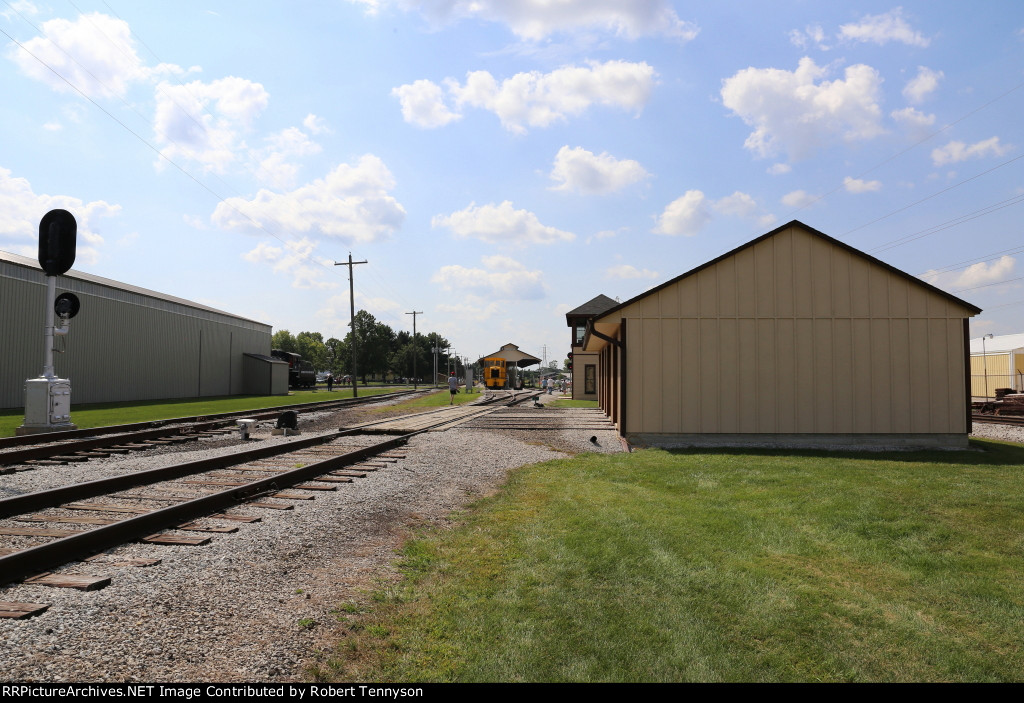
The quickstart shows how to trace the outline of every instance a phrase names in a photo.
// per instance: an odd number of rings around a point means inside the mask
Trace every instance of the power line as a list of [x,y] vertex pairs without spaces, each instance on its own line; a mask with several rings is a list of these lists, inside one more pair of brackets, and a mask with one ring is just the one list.
[[929,200],[1001,168],[1024,158],[1024,154],[1022,154],[966,179],[907,205],[845,232],[841,236],[845,237],[855,232]]
[[1024,194],[1021,194],[944,222],[883,244],[871,250],[871,253],[879,252],[898,247],[911,242],[992,213],[1024,202]]

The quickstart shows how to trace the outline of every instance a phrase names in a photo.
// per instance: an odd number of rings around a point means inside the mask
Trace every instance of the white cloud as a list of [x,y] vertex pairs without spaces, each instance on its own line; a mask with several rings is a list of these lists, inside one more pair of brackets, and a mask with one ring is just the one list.
[[917,75],[907,83],[902,92],[903,96],[909,101],[913,103],[921,103],[928,95],[936,90],[940,81],[945,77],[943,71],[935,71],[923,66],[919,66]]
[[697,234],[710,219],[705,197],[703,192],[698,190],[689,190],[685,194],[668,205],[663,212],[657,219],[656,226],[652,231],[656,234],[693,236]]
[[586,194],[604,194],[614,192],[650,176],[636,160],[619,160],[604,152],[598,156],[580,147],[571,149],[566,145],[561,148],[556,156],[550,177],[559,183],[553,190],[573,191]]
[[445,104],[442,88],[430,80],[420,79],[411,84],[403,85],[390,91],[392,95],[400,100],[403,119],[408,123],[424,128],[437,128],[448,124],[453,121],[461,119],[461,115],[451,111]]
[[641,270],[631,265],[624,264],[607,268],[605,272],[605,279],[657,279],[660,273],[646,269]]
[[712,207],[718,212],[728,215],[756,221],[759,225],[766,226],[774,222],[777,218],[772,214],[763,213],[753,197],[740,191],[735,191],[733,194],[712,203]]
[[252,122],[266,107],[270,96],[261,84],[237,77],[228,77],[208,83],[196,81],[183,85],[159,84],[156,93],[156,110],[154,126],[157,143],[162,145],[161,153],[171,160],[192,159],[203,165],[204,170],[222,173],[246,150],[242,135],[250,126]]
[[38,234],[39,222],[48,211],[55,209],[65,209],[75,217],[77,225],[76,263],[95,263],[99,256],[98,247],[105,242],[96,225],[97,219],[116,215],[121,209],[121,205],[113,205],[103,201],[86,202],[70,196],[37,194],[27,179],[13,177],[11,171],[0,167],[0,248],[11,250],[35,258],[38,252]]
[[790,31],[790,43],[804,50],[811,45],[815,46],[820,50],[826,51],[831,48],[825,42],[825,33],[820,25],[808,25],[803,31],[796,29]]
[[310,113],[303,121],[303,125],[310,134],[317,135],[327,133],[328,135],[332,131],[327,124],[326,120],[314,114]]
[[[463,19],[475,19],[506,24],[517,36],[534,41],[542,40],[555,33],[572,32],[583,30],[602,30],[630,38],[649,35],[664,35],[684,41],[692,40],[700,30],[694,23],[680,19],[668,0],[565,0],[554,2],[538,2],[534,0],[399,0],[403,7],[420,11],[427,19],[437,25]],[[384,4],[384,0],[351,0],[367,7],[367,12],[373,14]]]
[[758,206],[753,197],[748,194],[738,191],[731,195],[714,202],[713,207],[720,212],[731,215],[741,217],[750,217],[755,214]]
[[0,10],[0,17],[10,20],[17,14],[26,15],[36,15],[39,11],[38,7],[33,3],[26,0],[15,0],[6,4],[9,5],[4,9]]
[[469,268],[458,265],[444,266],[431,278],[431,282],[439,284],[445,291],[463,294],[476,295],[489,300],[535,300],[545,297],[545,289],[542,279],[542,272],[538,270],[531,271],[515,260],[505,256],[497,255],[482,258],[484,268]]
[[802,208],[808,206],[817,200],[817,196],[812,195],[803,190],[796,190],[784,195],[781,201],[785,206],[793,208]]
[[42,125],[42,128],[47,131],[59,131],[63,129],[63,126],[59,122],[53,121],[52,122],[48,122]]
[[511,201],[505,201],[498,205],[490,204],[478,207],[473,202],[465,209],[446,216],[440,215],[434,216],[431,223],[433,227],[447,227],[459,238],[475,238],[490,243],[498,243],[522,246],[529,244],[550,244],[562,241],[571,241],[576,237],[572,233],[541,224],[536,215],[526,210],[515,210]]
[[847,141],[870,139],[884,132],[880,123],[881,111],[878,103],[882,79],[874,68],[861,64],[846,68],[843,79],[824,81],[828,69],[817,66],[811,58],[803,57],[794,72],[771,68],[765,69],[747,68],[724,80],[721,92],[723,103],[754,129],[743,145],[762,158],[785,151],[791,160],[805,158],[817,149],[833,142],[837,136]]
[[271,231],[289,232],[336,239],[349,243],[365,243],[387,238],[400,227],[405,217],[405,210],[389,192],[395,185],[393,176],[381,160],[373,155],[363,155],[354,165],[340,164],[324,177],[286,193],[262,190],[252,199],[230,198],[217,205],[212,217],[213,223],[224,229],[235,229],[259,233],[260,229],[252,221]]
[[847,192],[858,194],[868,192],[879,191],[882,186],[881,182],[876,180],[872,181],[865,181],[861,179],[855,179],[849,176],[844,178],[844,186]]
[[912,107],[908,107],[903,109],[894,111],[891,114],[894,120],[915,131],[922,131],[934,124],[936,120],[934,113],[929,115],[919,111]]
[[292,127],[283,130],[266,138],[267,146],[253,154],[259,163],[255,173],[262,182],[271,184],[281,188],[294,186],[299,167],[291,159],[319,153],[323,148],[300,129]]
[[328,289],[337,287],[338,283],[330,279],[327,274],[331,269],[326,267],[333,264],[324,260],[317,260],[312,256],[317,243],[305,236],[304,238],[285,242],[283,247],[272,246],[262,242],[257,247],[242,255],[243,259],[254,264],[271,264],[275,273],[281,273],[291,276],[293,289]]
[[930,270],[919,276],[933,285],[948,289],[968,288],[998,282],[1010,276],[1015,269],[1016,259],[1011,256],[1005,255],[991,263],[981,262],[971,265],[961,272],[938,272],[934,270]]
[[1012,147],[1000,144],[998,136],[969,145],[959,141],[951,141],[946,145],[933,150],[931,155],[934,166],[940,166],[972,159],[1001,156],[1009,152]]
[[[42,35],[22,43],[27,51],[14,47],[7,54],[25,74],[48,85],[59,92],[75,92],[68,82],[90,97],[123,97],[133,83],[147,80],[150,74],[137,54],[129,26],[125,21],[97,13],[80,15],[75,21],[58,18],[42,23]],[[67,83],[56,74],[67,78]]]
[[847,40],[863,42],[869,42],[881,45],[894,41],[917,47],[924,48],[930,44],[930,40],[911,28],[902,15],[902,8],[898,7],[889,12],[878,15],[869,15],[862,18],[860,22],[841,25],[840,30],[840,37]]
[[[517,74],[499,83],[488,71],[469,72],[463,85],[452,79],[446,79],[445,84],[458,112],[468,105],[494,112],[507,130],[522,134],[530,127],[545,127],[581,114],[594,105],[612,106],[639,113],[648,100],[655,84],[655,71],[649,64],[613,60],[604,63],[590,62],[587,67],[571,66],[557,69],[549,73],[533,72]],[[411,119],[403,109],[406,120],[420,119],[419,126],[439,126],[429,118],[433,115],[441,115],[438,121],[444,122],[444,115],[456,114],[428,100],[419,111],[412,111]],[[396,92],[411,87],[402,85]],[[431,90],[429,95],[436,99],[436,94]]]
[[780,162],[773,165],[767,169],[767,173],[771,175],[780,175],[788,173],[792,171],[792,167],[789,163]]

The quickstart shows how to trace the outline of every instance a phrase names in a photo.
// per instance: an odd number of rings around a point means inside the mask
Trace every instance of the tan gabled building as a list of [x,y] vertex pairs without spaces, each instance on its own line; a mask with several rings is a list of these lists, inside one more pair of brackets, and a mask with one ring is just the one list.
[[599,295],[566,314],[567,324],[572,330],[572,399],[577,400],[598,400],[598,378],[597,374],[598,354],[594,352],[585,352],[582,345],[586,329],[587,322],[617,305],[617,301],[604,295]]
[[803,446],[965,447],[970,429],[968,320],[981,309],[795,220],[709,262],[604,312],[589,322],[582,346],[585,352],[598,354],[598,400],[624,437],[639,444],[666,446],[764,445]]

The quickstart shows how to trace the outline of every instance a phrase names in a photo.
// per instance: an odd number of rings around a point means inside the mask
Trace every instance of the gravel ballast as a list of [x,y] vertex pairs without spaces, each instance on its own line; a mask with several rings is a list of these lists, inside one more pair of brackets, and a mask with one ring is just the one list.
[[[89,592],[27,584],[0,586],[0,600],[51,604],[47,613],[25,620],[0,620],[0,680],[32,682],[279,682],[304,680],[307,663],[335,641],[336,610],[342,603],[366,601],[369,590],[394,577],[395,550],[414,525],[443,522],[451,512],[498,489],[511,468],[585,451],[622,451],[616,435],[611,430],[522,432],[455,430],[417,435],[408,445],[405,458],[333,492],[317,492],[313,501],[297,501],[291,511],[262,510],[243,505],[230,511],[260,516],[262,522],[241,525],[237,533],[214,536],[209,544],[198,547],[128,544],[109,551],[108,556],[163,559],[159,565],[141,568],[94,563],[72,563],[58,572],[112,576],[112,584],[101,590]],[[231,445],[207,449],[201,446],[146,452],[65,467],[48,467],[2,476],[0,497],[145,468],[232,450]],[[304,434],[339,424],[326,416],[302,426]],[[353,447],[374,443],[373,438],[358,436],[340,440]]]

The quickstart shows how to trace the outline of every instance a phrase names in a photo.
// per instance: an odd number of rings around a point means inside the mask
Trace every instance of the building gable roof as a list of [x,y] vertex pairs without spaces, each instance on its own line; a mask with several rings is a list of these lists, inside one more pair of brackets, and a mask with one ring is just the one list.
[[590,317],[602,314],[608,310],[618,305],[617,301],[602,294],[600,294],[589,301],[566,313],[567,319],[574,317]]
[[481,358],[499,358],[514,363],[520,367],[530,366],[536,364],[541,363],[541,359],[523,352],[515,344],[509,343],[502,346],[499,351],[489,354]]
[[973,314],[982,313],[981,309],[959,298],[868,254],[823,233],[797,220],[793,220],[777,228],[670,280],[616,305],[600,314],[598,318],[603,318],[680,281],[735,255],[740,252],[793,227],[798,228],[831,244],[837,246],[925,289],[969,310]]

